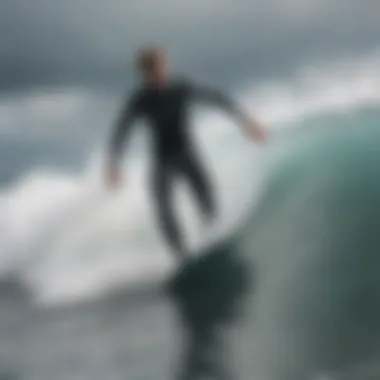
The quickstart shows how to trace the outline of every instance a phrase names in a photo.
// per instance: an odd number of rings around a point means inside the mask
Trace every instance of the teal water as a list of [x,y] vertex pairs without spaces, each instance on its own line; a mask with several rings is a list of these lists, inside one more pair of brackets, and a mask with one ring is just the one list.
[[380,239],[378,228],[380,220],[380,178],[379,174],[380,146],[379,111],[374,108],[366,108],[355,112],[317,117],[308,122],[308,128],[289,135],[288,148],[275,169],[270,174],[261,200],[249,223],[250,234],[245,245],[256,254],[259,277],[259,285],[255,299],[256,318],[254,324],[256,347],[254,351],[256,369],[263,368],[264,379],[287,379],[308,378],[318,372],[343,372],[348,379],[348,372],[356,371],[358,378],[364,379],[366,369],[371,365],[371,373],[379,374],[373,368],[378,359],[380,331],[380,259],[379,255]]

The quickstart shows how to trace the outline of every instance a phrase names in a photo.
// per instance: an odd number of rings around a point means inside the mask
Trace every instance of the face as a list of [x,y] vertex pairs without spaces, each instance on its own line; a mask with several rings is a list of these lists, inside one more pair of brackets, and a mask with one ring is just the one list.
[[169,75],[168,64],[167,58],[164,53],[160,53],[157,57],[154,66],[151,71],[147,74],[145,76],[146,81],[151,84],[154,85],[160,85],[165,84],[167,80]]

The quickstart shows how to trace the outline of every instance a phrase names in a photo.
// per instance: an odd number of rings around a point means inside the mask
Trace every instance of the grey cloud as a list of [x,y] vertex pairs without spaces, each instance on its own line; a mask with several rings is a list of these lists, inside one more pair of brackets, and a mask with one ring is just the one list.
[[363,0],[359,4],[353,0],[288,0],[280,2],[274,0],[260,1],[244,0],[189,0],[185,1],[163,0],[153,2],[148,0],[129,1],[113,0],[34,0],[24,1],[2,0],[0,4],[0,23],[2,31],[0,35],[0,89],[4,91],[17,87],[63,84],[116,84],[130,77],[133,70],[127,70],[131,65],[132,54],[139,45],[154,40],[167,45],[172,51],[180,67],[191,72],[200,72],[212,79],[248,75],[264,76],[277,74],[290,67],[294,61],[323,53],[336,53],[357,49],[369,49],[375,46],[380,35],[378,20],[380,5],[370,0]]

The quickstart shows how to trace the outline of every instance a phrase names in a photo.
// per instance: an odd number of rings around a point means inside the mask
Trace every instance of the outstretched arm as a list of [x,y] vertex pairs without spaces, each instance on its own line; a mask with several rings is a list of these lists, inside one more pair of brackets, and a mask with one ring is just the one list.
[[131,133],[132,127],[136,118],[139,116],[140,106],[140,102],[137,95],[133,95],[126,103],[122,109],[118,117],[110,138],[108,152],[106,171],[106,181],[109,186],[117,186],[120,182],[120,173],[119,166],[124,147]]
[[195,98],[217,105],[229,113],[244,127],[245,131],[249,137],[256,139],[261,140],[265,139],[265,130],[263,126],[258,121],[253,118],[248,116],[236,103],[222,92],[218,90],[211,88],[200,86],[189,85],[189,90],[191,95]]

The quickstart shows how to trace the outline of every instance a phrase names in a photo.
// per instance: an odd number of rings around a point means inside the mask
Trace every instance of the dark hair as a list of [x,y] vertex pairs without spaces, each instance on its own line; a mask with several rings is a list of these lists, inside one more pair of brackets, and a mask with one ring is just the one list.
[[142,49],[138,52],[136,61],[136,65],[139,71],[143,73],[147,73],[151,72],[160,58],[166,55],[166,52],[164,48],[158,45],[152,45]]

